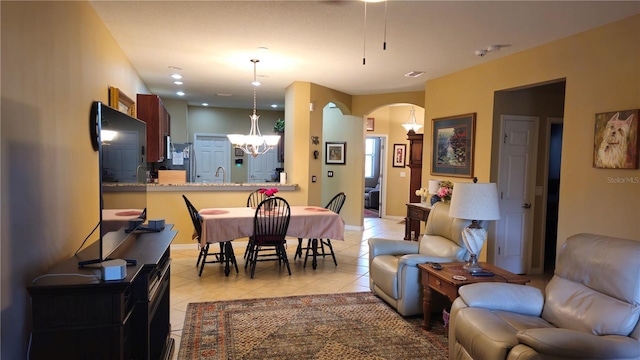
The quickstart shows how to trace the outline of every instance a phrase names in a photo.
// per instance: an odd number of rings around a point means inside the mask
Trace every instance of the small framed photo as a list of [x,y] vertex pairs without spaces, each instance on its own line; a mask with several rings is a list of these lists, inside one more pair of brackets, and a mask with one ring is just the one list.
[[243,150],[239,148],[234,148],[235,156],[239,157],[242,156],[243,156]]
[[366,130],[369,131],[374,131],[374,127],[375,119],[371,117],[370,117],[366,119]]
[[325,164],[333,164],[342,165],[346,164],[346,142],[325,142]]
[[405,167],[406,151],[406,144],[394,144],[393,149],[393,167]]
[[593,168],[600,168],[611,169],[615,168],[622,169],[638,169],[640,139],[639,135],[638,124],[640,110],[634,109],[632,110],[622,110],[596,114],[595,119]]

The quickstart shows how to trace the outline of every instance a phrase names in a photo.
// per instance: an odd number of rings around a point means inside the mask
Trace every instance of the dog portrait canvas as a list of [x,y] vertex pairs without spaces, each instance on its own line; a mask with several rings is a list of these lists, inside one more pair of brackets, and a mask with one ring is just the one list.
[[595,127],[593,166],[597,168],[605,168],[638,169],[638,148],[639,144],[638,129],[639,114],[640,110],[636,109],[630,110],[601,113],[596,114]]

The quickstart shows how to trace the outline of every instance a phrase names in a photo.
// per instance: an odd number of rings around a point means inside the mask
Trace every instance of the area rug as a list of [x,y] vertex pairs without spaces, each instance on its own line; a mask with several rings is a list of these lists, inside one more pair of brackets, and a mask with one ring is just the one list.
[[403,318],[389,306],[370,292],[330,294],[197,303],[188,303],[178,357],[179,360],[194,359],[412,359],[418,358],[436,360],[449,358],[446,331],[442,323],[432,324],[433,330],[428,332],[420,328],[422,317]]
[[364,211],[364,218],[379,218],[379,212],[377,211],[378,210],[365,208]]

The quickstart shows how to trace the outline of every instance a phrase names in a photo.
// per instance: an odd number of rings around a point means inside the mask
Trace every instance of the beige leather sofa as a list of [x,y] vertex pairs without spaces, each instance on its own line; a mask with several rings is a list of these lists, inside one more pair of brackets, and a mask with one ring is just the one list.
[[591,234],[578,234],[569,238],[560,250],[554,275],[543,292],[531,286],[500,283],[482,283],[463,286],[452,306],[449,334],[450,359],[496,360],[501,359],[640,359],[640,241],[616,238]]
[[460,231],[471,222],[449,217],[449,204],[438,202],[431,209],[425,228],[425,233],[418,242],[375,238],[369,239],[369,254],[370,290],[395,308],[401,315],[406,316],[421,314],[423,307],[422,301],[423,293],[420,285],[418,264],[429,262],[445,263],[455,261],[467,261],[468,253],[463,244]]

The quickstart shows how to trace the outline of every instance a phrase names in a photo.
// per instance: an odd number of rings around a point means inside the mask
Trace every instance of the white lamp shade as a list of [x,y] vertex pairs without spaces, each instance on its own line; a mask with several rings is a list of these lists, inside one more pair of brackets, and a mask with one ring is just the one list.
[[280,139],[280,136],[278,135],[264,135],[263,137],[268,146],[276,146],[278,143]]
[[498,220],[500,216],[497,188],[496,183],[455,183],[453,189],[449,214],[451,217],[469,220]]
[[440,184],[441,180],[437,180],[433,179],[435,180],[429,180],[428,185],[428,190],[430,194],[437,194],[438,191],[440,187]]
[[227,136],[232,145],[243,145],[245,144],[244,135],[240,134],[228,134]]

